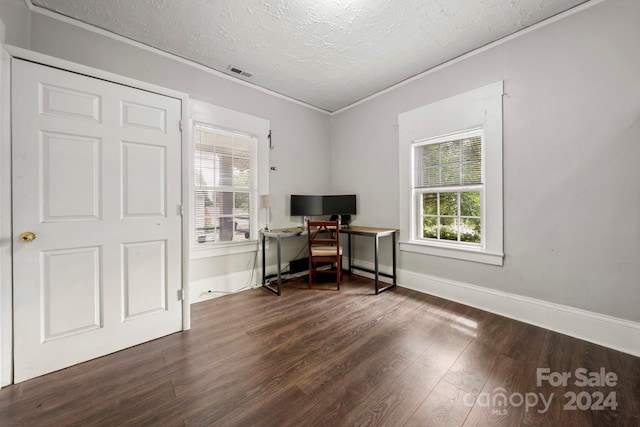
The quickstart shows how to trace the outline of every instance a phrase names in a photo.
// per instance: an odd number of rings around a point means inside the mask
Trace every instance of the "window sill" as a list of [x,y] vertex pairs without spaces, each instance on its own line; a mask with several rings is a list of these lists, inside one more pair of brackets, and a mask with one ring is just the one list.
[[399,247],[400,251],[416,253],[456,259],[494,265],[503,266],[504,253],[493,253],[481,248],[462,247],[428,244],[413,242],[400,242]]
[[245,242],[233,242],[215,245],[216,244],[204,244],[200,246],[193,246],[190,253],[190,259],[198,259],[230,255],[242,253],[253,252],[258,250],[258,240],[252,240]]

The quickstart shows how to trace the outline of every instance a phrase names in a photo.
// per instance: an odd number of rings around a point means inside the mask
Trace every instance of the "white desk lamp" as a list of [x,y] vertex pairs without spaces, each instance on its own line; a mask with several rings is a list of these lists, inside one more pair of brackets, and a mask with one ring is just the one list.
[[260,199],[259,204],[260,204],[260,208],[265,208],[266,210],[266,221],[264,229],[265,231],[269,231],[269,210],[274,204],[274,200],[275,202],[273,195],[269,194],[259,195]]

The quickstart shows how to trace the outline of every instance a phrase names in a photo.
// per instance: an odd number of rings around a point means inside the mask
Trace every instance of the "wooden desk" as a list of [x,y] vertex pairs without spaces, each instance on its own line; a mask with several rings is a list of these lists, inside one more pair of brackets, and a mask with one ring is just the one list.
[[[396,236],[399,230],[393,229],[370,227],[350,226],[347,228],[341,228],[339,233],[348,235],[348,246],[349,274],[355,269],[368,272],[374,274],[375,278],[375,294],[385,291],[396,286],[397,280],[396,253]],[[369,269],[353,265],[352,258],[352,240],[353,236],[365,236],[373,239],[374,245],[374,270]],[[379,273],[379,238],[389,236],[392,238],[392,274]],[[379,282],[379,276],[389,277],[393,279],[393,283],[380,289]]]
[[[399,230],[395,229],[354,226],[350,226],[347,228],[341,228],[339,233],[348,235],[348,246],[349,274],[354,270],[366,271],[375,275],[375,294],[385,291],[396,286],[397,280],[396,257],[396,236]],[[282,283],[280,267],[281,263],[281,243],[282,239],[303,235],[307,230],[301,227],[294,227],[292,228],[271,230],[269,231],[261,231],[262,239],[262,286],[277,295],[281,296],[281,287]],[[352,245],[353,236],[365,236],[373,239],[374,245],[374,270],[354,265],[353,266]],[[267,238],[273,238],[277,240],[277,287],[274,288],[266,283],[266,260],[265,247]],[[392,265],[393,270],[391,275],[379,272],[379,238],[389,236],[392,238]],[[393,284],[380,288],[379,276],[389,277],[393,279]]]

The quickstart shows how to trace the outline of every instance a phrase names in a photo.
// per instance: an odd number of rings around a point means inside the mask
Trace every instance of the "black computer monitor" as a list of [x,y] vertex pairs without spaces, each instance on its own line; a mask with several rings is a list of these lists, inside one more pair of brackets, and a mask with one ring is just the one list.
[[356,195],[325,195],[323,198],[323,215],[356,215]]
[[316,216],[323,215],[323,200],[321,195],[291,195],[290,204],[290,212],[291,216]]
[[310,216],[333,215],[356,215],[356,195],[291,195],[290,212],[291,216]]

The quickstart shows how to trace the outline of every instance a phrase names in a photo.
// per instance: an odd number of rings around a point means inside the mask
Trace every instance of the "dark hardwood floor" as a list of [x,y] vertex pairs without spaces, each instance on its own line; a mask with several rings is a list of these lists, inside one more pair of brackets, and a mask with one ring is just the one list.
[[[356,276],[345,276],[341,291],[329,290],[335,286],[327,282],[326,289],[307,290],[305,277],[287,283],[280,298],[260,288],[192,305],[192,329],[0,390],[0,426],[8,426],[340,426],[518,426],[640,426],[640,359],[609,349],[452,302],[400,288],[374,296],[372,281]],[[576,383],[575,370],[584,367],[589,372],[614,372],[618,378],[615,386],[581,386]],[[537,386],[537,368],[549,368],[549,374],[570,372],[572,376],[565,386],[544,381]],[[565,408],[573,392],[576,396],[575,411]],[[614,391],[615,399],[603,400]]]

